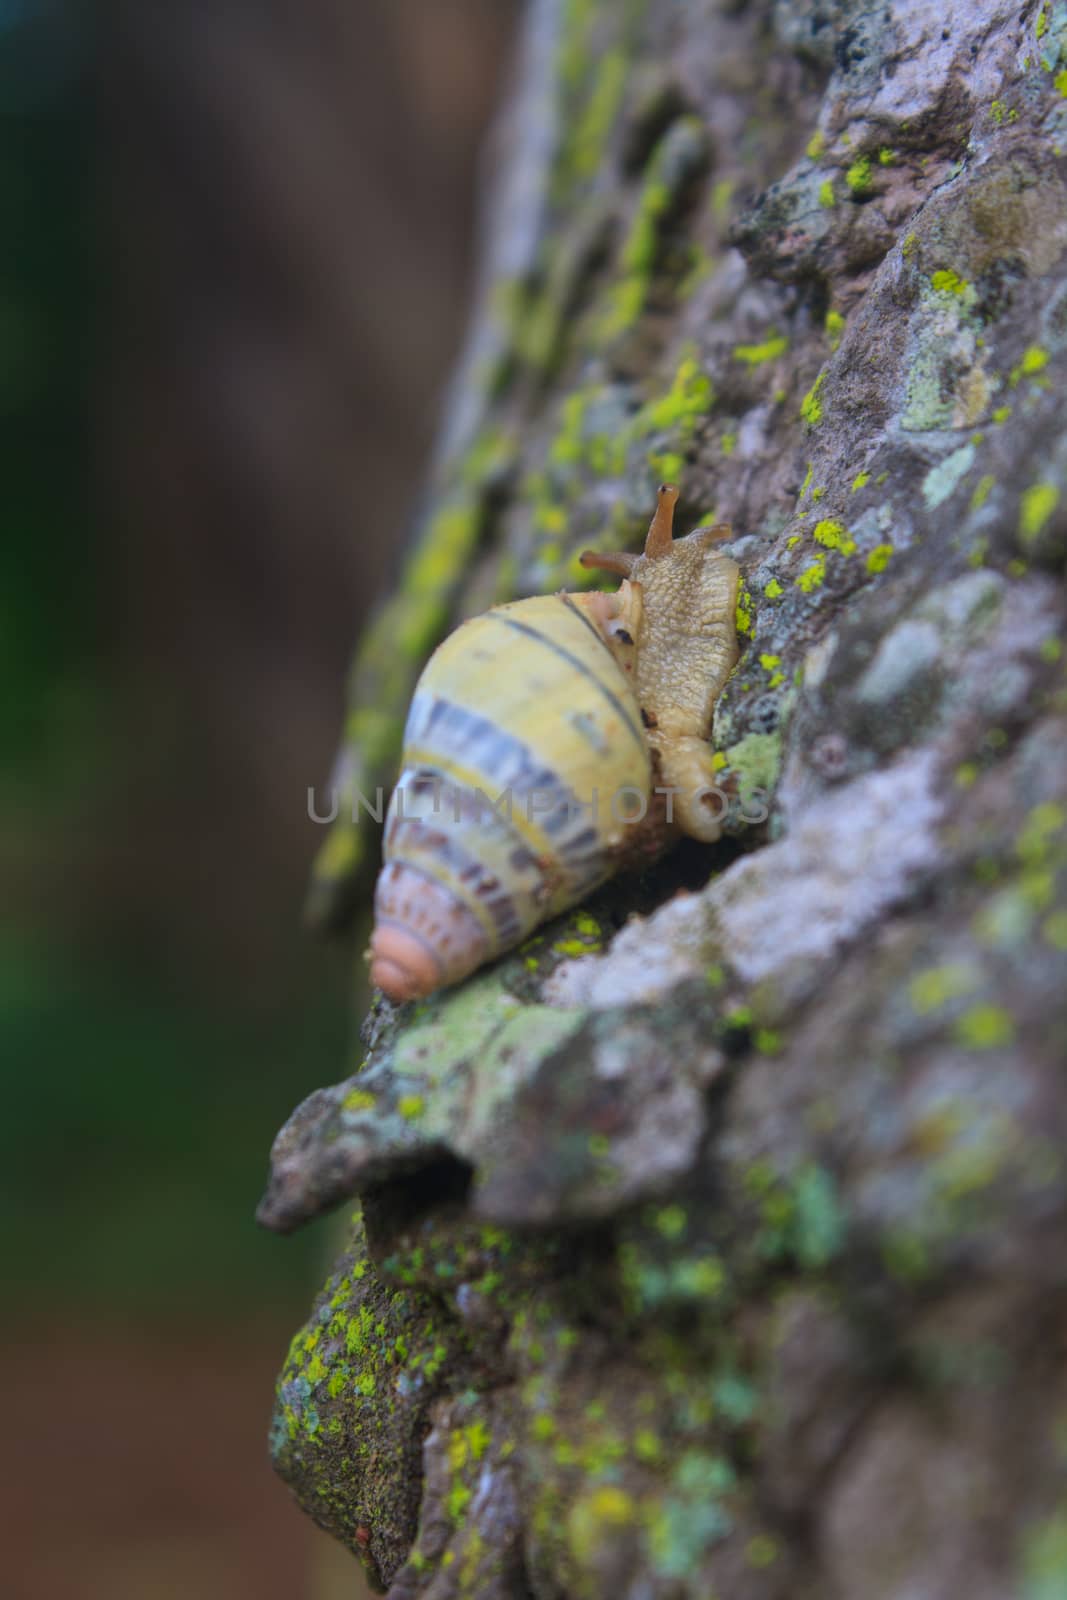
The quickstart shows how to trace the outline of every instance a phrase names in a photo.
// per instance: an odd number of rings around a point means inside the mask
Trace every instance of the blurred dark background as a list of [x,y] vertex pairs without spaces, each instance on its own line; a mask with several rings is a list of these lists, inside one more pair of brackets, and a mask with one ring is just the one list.
[[327,950],[301,934],[299,910],[317,832],[305,815],[306,786],[325,783],[342,719],[344,673],[361,618],[393,567],[429,449],[444,379],[461,337],[473,264],[480,147],[510,59],[519,0],[210,0],[117,0],[89,35],[83,10],[44,0],[0,0],[0,401],[2,425],[0,1015],[5,1107],[0,1129],[5,1306],[1,1387],[7,1469],[0,1508],[5,1593],[26,1600],[274,1599],[361,1593],[356,1569],[304,1521],[266,1465],[272,1379],[329,1255],[328,1230],[284,1241],[258,1233],[252,1220],[272,1134],[298,1098],[343,1073],[353,1005],[352,950]]

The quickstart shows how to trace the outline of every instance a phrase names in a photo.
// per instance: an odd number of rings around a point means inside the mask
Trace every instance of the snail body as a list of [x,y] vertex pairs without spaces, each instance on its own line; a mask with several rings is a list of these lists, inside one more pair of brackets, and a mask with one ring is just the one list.
[[671,528],[677,490],[662,486],[643,555],[582,555],[583,563],[623,575],[619,592],[543,595],[496,607],[462,625],[433,653],[416,687],[405,730],[402,769],[386,818],[383,867],[376,888],[370,976],[393,1000],[409,1000],[458,981],[525,938],[538,924],[576,903],[623,864],[652,826],[665,830],[661,814],[649,821],[652,791],[673,796],[666,829],[708,840],[718,837],[719,817],[700,802],[700,791],[712,783],[711,749],[706,740],[714,704],[737,658],[735,611],[739,569],[712,546],[730,530],[704,529],[673,542]]

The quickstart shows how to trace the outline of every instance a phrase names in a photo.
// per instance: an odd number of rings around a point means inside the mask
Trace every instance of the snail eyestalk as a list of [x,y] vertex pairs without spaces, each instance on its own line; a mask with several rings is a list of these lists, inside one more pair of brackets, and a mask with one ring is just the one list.
[[602,570],[626,577],[631,576],[636,563],[644,559],[655,559],[664,555],[670,550],[673,540],[673,514],[680,493],[674,485],[659,485],[656,509],[649,528],[642,557],[626,552],[605,553],[584,551],[579,558],[582,566]]
[[585,568],[602,570],[624,577],[629,577],[639,557],[631,553],[623,552],[602,553],[584,550],[579,557],[580,563]]
[[673,523],[674,509],[680,493],[675,485],[663,484],[658,488],[656,508],[647,535],[644,551],[645,559],[655,559],[664,555],[669,551],[673,540]]

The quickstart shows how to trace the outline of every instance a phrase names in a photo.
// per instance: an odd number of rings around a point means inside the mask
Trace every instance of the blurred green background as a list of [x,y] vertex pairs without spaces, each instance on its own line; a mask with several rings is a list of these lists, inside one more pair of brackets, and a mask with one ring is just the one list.
[[460,340],[474,254],[479,151],[509,57],[519,0],[272,0],[179,7],[156,0],[118,0],[89,32],[85,11],[39,0],[0,0],[0,380],[3,534],[0,550],[0,1043],[6,1112],[0,1122],[6,1350],[0,1380],[9,1473],[0,1506],[6,1594],[29,1600],[304,1597],[361,1592],[356,1572],[308,1525],[270,1474],[264,1449],[274,1372],[330,1253],[327,1228],[279,1241],[252,1223],[272,1135],[299,1098],[342,1074],[359,992],[357,950],[317,946],[300,932],[300,906],[317,831],[306,815],[306,787],[325,784],[342,718],[344,670],[362,618],[394,566],[432,437],[442,385]]

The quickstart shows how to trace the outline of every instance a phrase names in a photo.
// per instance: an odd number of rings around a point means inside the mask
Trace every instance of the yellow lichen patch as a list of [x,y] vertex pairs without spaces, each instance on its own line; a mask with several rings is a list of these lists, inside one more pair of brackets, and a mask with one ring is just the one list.
[[871,187],[871,174],[872,164],[870,156],[863,156],[856,160],[847,170],[845,176],[846,182],[852,194],[859,196],[867,195]]
[[851,538],[843,524],[833,519],[826,519],[817,523],[813,531],[815,541],[827,548],[836,550],[845,555],[853,554],[857,548],[855,540]]
[[774,599],[780,597],[784,591],[781,584],[778,579],[773,578],[765,584],[763,592],[766,597]]
[[836,351],[840,343],[845,325],[845,318],[841,313],[831,308],[826,314],[824,325],[829,341],[831,350]]
[[967,281],[952,269],[944,269],[933,272],[930,279],[931,286],[936,292],[963,295],[968,287]]
[[342,1109],[351,1112],[373,1111],[377,1105],[377,1098],[373,1093],[363,1090],[352,1090],[345,1095],[342,1101]]
[[987,474],[980,479],[972,494],[970,503],[972,511],[978,511],[983,507],[991,491],[995,485],[995,478],[991,475]]
[[1033,485],[1025,490],[1021,498],[1019,520],[1019,536],[1026,543],[1036,540],[1044,529],[1059,503],[1060,493],[1058,486],[1045,482]]
[[806,593],[811,593],[823,583],[825,575],[826,557],[820,554],[813,563],[809,564],[798,576],[794,581],[796,586]]
[[883,543],[876,546],[868,555],[866,561],[866,570],[872,574],[878,574],[885,570],[894,552],[893,544]]
[[1010,379],[1012,386],[1016,386],[1022,378],[1038,376],[1047,366],[1049,361],[1049,354],[1042,346],[1034,344],[1027,347],[1016,366],[1011,370]]
[[1000,1048],[1011,1043],[1014,1036],[1014,1027],[1010,1015],[1001,1008],[991,1004],[979,1004],[964,1012],[957,1021],[953,1030],[957,1041],[968,1048],[981,1050]]
[[819,187],[818,194],[819,204],[826,209],[833,208],[836,204],[836,200],[831,179],[824,179]]
[[871,474],[865,471],[861,471],[856,476],[851,485],[851,492],[856,492],[862,489],[870,480]]
[[916,975],[909,984],[909,997],[912,1007],[918,1015],[924,1015],[938,1009],[948,1002],[972,992],[977,986],[978,978],[971,969],[960,964],[947,964]]
[[826,372],[820,372],[811,388],[807,392],[801,401],[800,412],[801,419],[813,428],[821,422],[823,415],[823,409],[820,393],[825,380]]
[[763,342],[747,344],[739,344],[734,347],[732,353],[734,359],[750,366],[755,366],[777,359],[789,350],[789,338],[783,334],[771,333]]
[[740,635],[749,635],[753,630],[753,620],[751,598],[743,582],[738,586],[735,617],[736,632]]

